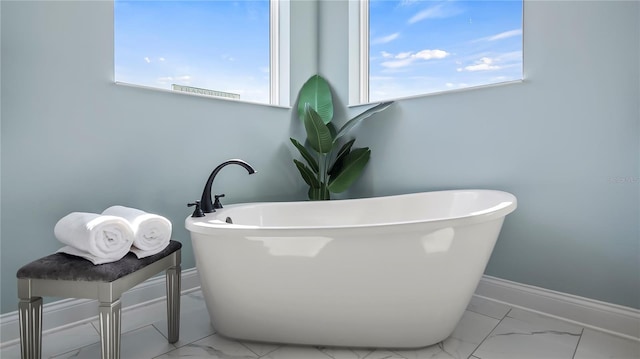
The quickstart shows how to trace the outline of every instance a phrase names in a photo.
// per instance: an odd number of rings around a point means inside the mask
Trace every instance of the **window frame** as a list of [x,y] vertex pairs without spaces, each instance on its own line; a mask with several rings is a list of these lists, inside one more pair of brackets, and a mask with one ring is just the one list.
[[[233,101],[271,106],[290,107],[290,68],[290,0],[269,0],[269,91],[268,102],[249,101],[241,99],[233,99]],[[114,71],[113,76],[115,84],[142,88],[159,91],[196,96],[205,96],[199,94],[183,92],[178,92],[161,88],[127,82],[115,81],[116,75],[115,71],[116,67],[115,61],[113,67]],[[230,100],[226,98],[206,96],[215,99]],[[113,6],[115,7],[117,0],[113,0]],[[113,31],[115,35],[115,20],[113,23],[114,27]],[[113,46],[114,53],[116,50],[114,41]]]
[[369,103],[369,4],[368,0],[357,0],[355,1],[349,1],[349,104],[354,106]]
[[270,34],[269,38],[270,42],[270,64],[269,77],[270,97],[269,104],[277,106],[290,106],[290,89],[289,85],[290,73],[290,5],[290,0],[269,0],[270,4]]
[[[357,106],[370,104],[370,85],[369,81],[370,75],[370,27],[369,0],[350,0],[348,12],[349,26],[349,51],[348,55],[349,75],[348,84],[349,102],[349,106]],[[444,93],[464,91],[480,88],[504,85],[523,82],[525,78],[524,57],[524,36],[522,36],[522,59],[521,78],[502,82],[491,83],[474,86],[453,89],[436,92],[429,92],[413,95],[400,97],[397,99],[421,97]],[[523,33],[524,31],[524,18],[525,0],[520,0],[522,3],[522,20],[521,27]],[[385,100],[396,100],[391,98]]]

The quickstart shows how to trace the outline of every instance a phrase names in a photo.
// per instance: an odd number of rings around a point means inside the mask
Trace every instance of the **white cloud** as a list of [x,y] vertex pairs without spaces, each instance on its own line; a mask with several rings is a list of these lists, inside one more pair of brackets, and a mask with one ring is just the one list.
[[502,67],[494,64],[494,60],[488,57],[484,57],[479,60],[473,65],[469,65],[465,67],[456,69],[458,72],[467,71],[473,72],[478,71],[482,71],[497,70]]
[[380,64],[384,67],[389,68],[398,68],[405,67],[409,65],[415,61],[416,60],[412,58],[408,58],[406,59],[391,61],[387,61]]
[[513,30],[505,31],[497,34],[485,37],[475,40],[476,42],[481,41],[495,41],[521,35],[523,30],[519,29],[515,29]]
[[443,2],[423,10],[417,13],[407,21],[410,25],[426,19],[446,18],[454,16],[459,14],[463,11],[459,8],[453,6],[451,2]]
[[462,83],[464,82],[458,83],[447,82],[445,85],[446,88],[451,89],[457,89],[469,87],[471,86],[467,83]]
[[180,82],[184,84],[187,83],[187,85],[190,81],[192,77],[189,75],[183,75],[181,76],[169,76],[161,77],[157,78],[156,82],[160,84],[169,84],[173,83]]
[[159,62],[164,62],[167,60],[163,57],[158,57],[157,59],[153,59],[147,56],[142,59],[147,63],[147,64],[158,61]]
[[491,65],[487,63],[481,63],[479,64],[466,66],[464,69],[467,71],[472,71],[470,72],[479,71],[496,70],[500,69],[500,66],[497,66]]
[[433,50],[423,50],[413,55],[417,58],[426,60],[435,59],[442,59],[448,56],[450,54],[445,51],[437,49]]
[[391,42],[398,38],[400,34],[401,33],[397,32],[392,34],[374,39],[372,42],[372,44],[382,44]]
[[511,37],[521,35],[523,30],[519,29],[515,29],[508,31],[504,32],[491,36],[486,40],[490,41],[494,41],[503,39]]
[[424,10],[421,11],[416,14],[408,20],[408,23],[411,24],[427,19],[433,18],[437,18],[442,17],[442,6],[440,3],[439,5],[433,6]]
[[391,53],[384,51],[382,51],[381,54],[383,58],[393,58],[393,55]]
[[394,69],[408,66],[418,60],[424,60],[443,59],[451,54],[445,51],[437,49],[433,50],[426,49],[420,51],[416,53],[410,52],[404,52],[394,55],[387,52],[383,52],[382,55],[385,58],[394,59],[390,61],[386,61],[381,63],[382,66],[388,68],[394,68]]
[[410,6],[414,4],[419,2],[421,0],[402,0],[400,4],[400,6]]

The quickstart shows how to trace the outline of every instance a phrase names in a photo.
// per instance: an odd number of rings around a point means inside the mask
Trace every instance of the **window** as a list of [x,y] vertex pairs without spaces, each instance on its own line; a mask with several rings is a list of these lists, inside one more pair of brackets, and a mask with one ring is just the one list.
[[231,1],[210,0],[194,1],[167,1],[115,0],[114,16],[115,40],[115,80],[119,82],[169,90],[269,104],[279,104],[279,37],[279,0],[253,0]]
[[357,44],[357,50],[352,50],[350,62],[351,70],[356,72],[350,78],[352,104],[372,102],[518,80],[522,80],[522,23],[523,5],[522,0],[483,0],[461,1],[405,0],[363,0],[359,4],[350,6],[350,19],[358,24],[358,36],[350,36],[351,45]]

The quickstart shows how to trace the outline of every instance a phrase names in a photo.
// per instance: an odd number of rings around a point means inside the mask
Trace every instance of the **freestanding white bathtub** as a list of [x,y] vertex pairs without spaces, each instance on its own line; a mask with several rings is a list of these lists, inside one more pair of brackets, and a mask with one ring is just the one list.
[[516,209],[516,198],[510,193],[488,190],[454,190],[349,200],[261,203],[228,205],[203,217],[186,219],[186,228],[190,231],[203,293],[212,323],[220,334],[233,338],[258,341],[331,346],[407,348],[427,346],[442,341],[451,334],[466,308],[485,268],[506,215]]

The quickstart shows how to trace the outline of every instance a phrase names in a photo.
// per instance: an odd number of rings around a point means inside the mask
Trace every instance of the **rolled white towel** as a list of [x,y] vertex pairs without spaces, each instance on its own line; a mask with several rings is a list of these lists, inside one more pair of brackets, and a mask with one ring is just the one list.
[[128,222],[121,217],[101,215],[93,213],[79,212],[72,212],[58,221],[54,228],[54,235],[61,243],[68,245],[57,251],[83,257],[95,264],[99,264],[117,261],[126,255],[129,251],[134,239],[134,234]]
[[112,206],[103,211],[103,215],[109,215],[122,217],[129,222],[134,234],[134,239],[131,251],[139,258],[143,258],[160,252],[169,244],[172,232],[172,223],[166,218],[156,214],[148,213],[138,209],[122,206]]

